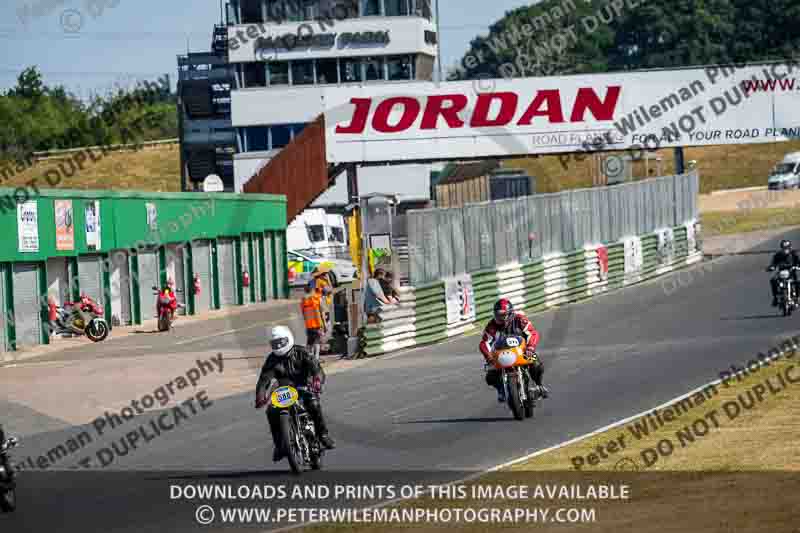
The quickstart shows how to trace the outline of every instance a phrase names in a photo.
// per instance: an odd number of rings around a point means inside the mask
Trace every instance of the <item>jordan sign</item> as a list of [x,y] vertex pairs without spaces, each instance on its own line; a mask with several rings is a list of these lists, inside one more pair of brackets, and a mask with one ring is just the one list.
[[800,137],[800,63],[786,62],[751,66],[711,66],[705,68],[555,77],[482,80],[436,84],[425,82],[324,88],[323,95],[326,123],[326,140],[328,163],[431,160],[616,150],[719,144],[738,144],[782,141]]

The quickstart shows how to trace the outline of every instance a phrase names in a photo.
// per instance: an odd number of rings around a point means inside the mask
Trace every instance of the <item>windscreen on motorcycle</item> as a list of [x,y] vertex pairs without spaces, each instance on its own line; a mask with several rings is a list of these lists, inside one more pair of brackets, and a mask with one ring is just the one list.
[[516,348],[520,346],[524,346],[525,342],[524,338],[517,336],[512,335],[508,336],[503,335],[498,338],[495,342],[494,346],[494,350],[497,351],[512,348]]

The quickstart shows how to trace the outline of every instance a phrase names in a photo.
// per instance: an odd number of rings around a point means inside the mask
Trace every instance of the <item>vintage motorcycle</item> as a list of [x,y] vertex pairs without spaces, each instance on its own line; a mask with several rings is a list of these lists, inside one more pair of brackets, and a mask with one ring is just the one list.
[[[777,278],[778,282],[778,307],[781,309],[783,316],[791,316],[794,310],[798,307],[797,292],[797,288],[792,276],[792,273],[800,269],[799,267],[778,268]],[[775,271],[777,267],[769,267],[767,271]]]
[[[100,342],[106,339],[110,331],[107,323],[103,316],[103,308],[99,305],[90,297],[82,295],[79,302],[66,302],[64,307],[56,307],[55,334],[61,334],[84,335],[94,342]],[[79,306],[82,312],[90,318],[86,321],[82,318],[74,313],[74,306]]]
[[14,471],[11,465],[8,451],[18,445],[18,440],[13,437],[6,437],[1,426],[0,426],[0,512],[10,513],[16,509],[16,483]]
[[300,393],[307,390],[303,387],[293,387],[290,383],[280,380],[276,389],[270,394],[270,404],[268,408],[279,411],[280,429],[283,442],[286,447],[286,455],[293,473],[298,475],[305,469],[310,468],[314,470],[321,470],[324,448],[318,437],[316,428],[300,397]]
[[498,338],[493,348],[493,365],[499,372],[506,395],[507,401],[515,420],[522,420],[533,416],[535,404],[533,380],[529,370],[529,365],[535,361],[526,354],[526,341],[524,337],[511,335]]

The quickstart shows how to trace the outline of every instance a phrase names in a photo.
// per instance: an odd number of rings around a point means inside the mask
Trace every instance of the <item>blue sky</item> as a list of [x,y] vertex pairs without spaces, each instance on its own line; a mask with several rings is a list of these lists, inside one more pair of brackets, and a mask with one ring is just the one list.
[[[186,52],[187,44],[192,52],[209,50],[213,25],[219,18],[219,0],[4,0],[0,5],[0,89],[6,89],[14,85],[17,75],[25,66],[36,65],[43,71],[48,84],[62,84],[83,98],[93,91],[103,92],[117,85],[129,86],[140,80],[153,80],[168,72],[175,81],[176,56]],[[476,34],[486,32],[489,25],[511,9],[534,2],[530,0],[441,0],[442,56],[445,69],[459,60]],[[45,11],[44,15],[22,22],[18,11],[25,5]],[[72,34],[63,30],[62,19],[68,28],[81,28]]]

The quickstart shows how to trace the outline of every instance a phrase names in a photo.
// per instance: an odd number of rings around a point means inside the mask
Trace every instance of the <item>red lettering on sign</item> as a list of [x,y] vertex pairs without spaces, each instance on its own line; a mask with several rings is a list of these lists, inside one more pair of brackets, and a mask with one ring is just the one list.
[[621,86],[612,86],[608,88],[605,99],[601,101],[593,88],[580,88],[577,95],[575,104],[570,118],[571,122],[585,122],[585,111],[590,110],[595,119],[608,121],[613,120],[614,111],[616,108],[621,90]]
[[[500,92],[498,93],[483,93],[479,95],[470,125],[472,127],[485,127],[504,126],[512,121],[516,112],[518,102],[518,98],[517,94],[509,92]],[[487,118],[490,111],[493,100],[500,100],[500,110],[494,119]]]
[[[392,97],[380,103],[377,108],[373,120],[373,130],[384,133],[394,133],[408,130],[415,121],[419,114],[421,109],[420,103],[415,98],[407,97]],[[393,126],[389,124],[389,117],[392,110],[397,105],[403,105],[403,113],[398,123]]]
[[[549,122],[554,123],[565,123],[561,102],[559,90],[544,90],[538,92],[534,100],[518,123],[518,125],[531,125],[534,117],[541,116],[548,117]],[[542,108],[546,103],[546,109]]]
[[337,125],[336,129],[336,133],[351,134],[355,134],[362,133],[365,129],[372,101],[372,98],[352,98],[350,102],[355,105],[355,111],[351,123],[347,126]]
[[[462,94],[448,94],[427,96],[424,112],[419,97],[390,97],[380,102],[374,112],[371,125],[374,131],[382,133],[396,133],[409,130],[422,112],[420,130],[436,130],[442,117],[448,129],[460,129],[465,127],[466,121],[459,116],[469,106],[469,96]],[[597,121],[613,121],[621,92],[621,86],[608,86],[603,98],[591,87],[578,88],[568,121],[565,117],[564,103],[560,89],[546,89],[537,92],[517,123],[520,126],[530,126],[537,117],[544,117],[543,122],[554,124],[586,122],[588,113]],[[513,121],[519,107],[520,94],[512,92],[478,94],[468,127],[478,128],[506,126]],[[372,107],[372,98],[351,98],[350,103],[355,107],[350,124],[338,124],[335,129],[336,134],[364,134]],[[388,119],[397,106],[402,106],[402,112],[395,124],[390,124]],[[499,109],[494,117],[491,109],[498,106],[495,102],[499,102]]]
[[[428,98],[421,125],[422,130],[436,129],[437,123],[439,116],[443,117],[450,128],[460,128],[464,126],[464,121],[457,115],[468,105],[468,98],[464,95],[433,95]],[[445,107],[444,105],[447,101],[452,105]]]

